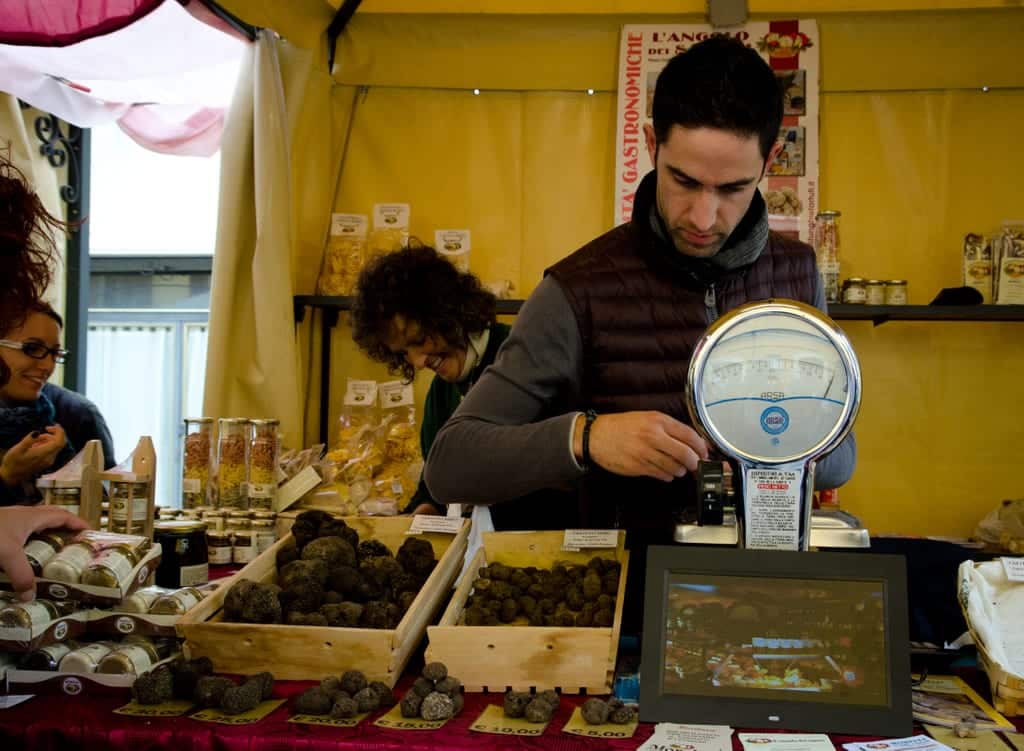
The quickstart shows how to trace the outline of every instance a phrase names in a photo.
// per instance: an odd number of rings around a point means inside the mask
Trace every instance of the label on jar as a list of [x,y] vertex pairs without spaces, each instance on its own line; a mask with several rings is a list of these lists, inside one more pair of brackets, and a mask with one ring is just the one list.
[[182,566],[180,569],[180,582],[181,586],[192,586],[202,584],[206,584],[209,580],[209,571],[207,563],[203,563],[189,566]]
[[209,548],[209,563],[216,565],[228,564],[232,562],[232,547],[229,545],[221,546],[212,544]]
[[[19,603],[8,606],[7,610],[15,617],[19,617],[12,611],[22,611],[29,620],[29,627],[33,628],[47,624],[53,619],[53,615],[43,602],[37,601],[26,603]],[[13,618],[8,619],[5,614],[4,621],[8,621],[9,625],[18,626],[23,624],[14,622]]]
[[72,545],[66,547],[55,556],[44,566],[43,573],[44,578],[68,582],[77,582],[82,572],[92,559],[92,549],[86,545]]
[[905,285],[887,285],[885,293],[885,302],[889,305],[902,305],[907,304],[907,294]]
[[76,673],[90,673],[95,672],[100,660],[111,652],[111,647],[108,643],[98,642],[78,648],[63,657],[59,665],[59,670],[63,672]]
[[72,647],[69,644],[62,642],[45,646],[39,649],[38,653],[44,655],[49,658],[53,665],[57,665],[64,657],[72,651]]
[[863,304],[866,300],[866,291],[863,285],[856,284],[849,284],[843,288],[843,302],[849,304]]
[[127,645],[119,648],[110,657],[120,658],[119,663],[114,663],[115,671],[109,671],[106,659],[101,667],[101,672],[133,673],[138,675],[149,670],[153,666],[152,656],[145,648],[135,645]]
[[[128,499],[115,499],[110,502],[110,510],[109,514],[112,521],[118,521],[123,522],[127,520],[128,516]],[[145,497],[132,499],[132,515],[131,520],[134,522],[145,522],[148,516],[148,511],[147,509],[148,501]]]
[[[249,490],[248,494],[251,499],[271,498],[276,489],[276,485],[265,483],[249,483]],[[270,508],[269,503],[264,507]]]
[[42,540],[31,540],[24,546],[24,553],[32,565],[33,570],[38,574],[47,561],[54,557],[57,553],[53,546],[47,542]]
[[[199,602],[202,597],[193,589],[181,589],[173,594],[161,599],[156,602],[150,612],[153,614],[182,614],[187,612]],[[163,603],[174,604],[174,608],[170,608]]]
[[867,286],[866,301],[868,305],[885,305],[885,286],[882,284],[871,284]]
[[118,586],[123,582],[130,579],[134,566],[132,562],[129,558],[119,551],[106,551],[98,556],[90,567],[86,571],[94,571],[98,569],[107,569],[118,583],[110,586]]
[[251,542],[251,538],[244,538],[248,544],[238,545],[234,545],[232,549],[232,554],[233,562],[238,563],[248,563],[255,559],[257,552],[256,546]]
[[257,554],[261,553],[273,546],[276,540],[275,533],[271,530],[261,531],[255,533]]
[[190,494],[197,494],[201,492],[201,480],[197,478],[183,478],[183,492]]

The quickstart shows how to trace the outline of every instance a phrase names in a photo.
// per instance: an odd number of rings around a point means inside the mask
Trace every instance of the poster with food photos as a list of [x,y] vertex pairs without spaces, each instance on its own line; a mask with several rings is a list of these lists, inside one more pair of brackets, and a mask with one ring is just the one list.
[[655,87],[658,75],[669,59],[709,36],[723,34],[737,38],[761,54],[775,73],[783,94],[783,118],[779,138],[781,149],[759,187],[767,205],[770,227],[776,231],[810,243],[819,201],[819,34],[815,20],[802,19],[751,23],[727,29],[716,29],[704,24],[670,25],[627,25],[623,27],[620,45],[617,115],[614,224],[630,221],[636,193],[642,179],[653,168],[645,145],[643,125],[650,122]]

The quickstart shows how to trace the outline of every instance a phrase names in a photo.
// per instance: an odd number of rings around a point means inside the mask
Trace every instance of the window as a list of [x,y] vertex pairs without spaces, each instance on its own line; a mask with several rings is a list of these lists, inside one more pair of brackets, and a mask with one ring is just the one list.
[[181,496],[183,418],[201,414],[205,368],[212,255],[215,242],[220,155],[207,159],[163,155],[141,149],[113,124],[92,130],[90,233],[90,293],[88,326],[86,395],[97,404],[112,432],[117,461],[124,461],[142,435],[152,436],[157,455],[156,503],[179,507]]

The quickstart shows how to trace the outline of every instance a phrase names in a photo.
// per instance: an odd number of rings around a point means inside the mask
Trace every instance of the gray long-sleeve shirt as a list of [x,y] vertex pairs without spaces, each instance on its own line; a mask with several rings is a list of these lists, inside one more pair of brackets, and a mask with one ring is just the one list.
[[[580,391],[583,359],[582,342],[574,314],[559,284],[547,276],[524,304],[515,323],[494,364],[486,370],[436,438],[426,464],[424,477],[431,494],[442,502],[486,505],[514,499],[544,488],[561,487],[578,480],[584,473],[572,453],[572,426],[583,405]],[[852,432],[830,455],[818,463],[815,479],[816,488],[838,487],[849,479],[856,463],[856,447]],[[825,311],[824,292],[819,283],[815,295],[815,306]]]

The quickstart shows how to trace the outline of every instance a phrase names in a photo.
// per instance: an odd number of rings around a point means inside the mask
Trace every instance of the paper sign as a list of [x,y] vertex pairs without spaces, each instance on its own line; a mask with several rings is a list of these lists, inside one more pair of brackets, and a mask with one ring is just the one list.
[[374,721],[374,725],[386,728],[404,730],[431,730],[441,728],[448,720],[431,721],[425,720],[419,718],[406,718],[401,715],[401,704],[396,704],[385,714]]
[[[827,734],[807,734],[739,733],[738,737],[743,745],[745,751],[834,751],[834,747]],[[869,751],[877,751],[870,748]]]
[[365,719],[369,713],[361,713],[349,718],[334,718],[329,715],[320,715],[298,714],[292,715],[288,720],[289,723],[307,724],[349,728],[354,727]]
[[1024,558],[1017,557],[1013,558],[1002,557],[1001,560],[1008,580],[1016,582],[1020,582],[1024,581]]
[[918,735],[905,738],[888,740],[850,743],[843,744],[843,748],[849,751],[952,751],[949,747],[925,735]]
[[658,723],[649,739],[639,747],[637,751],[731,751],[732,747],[731,739],[732,728],[725,726],[686,725],[671,723]]
[[492,704],[487,706],[485,710],[470,727],[471,731],[493,734],[524,736],[538,736],[543,735],[548,723],[535,723],[522,718],[512,718],[505,716],[503,706]]
[[939,726],[925,725],[926,730],[936,740],[945,745],[960,751],[1007,751],[1006,745],[992,730],[975,731],[975,737],[959,738],[953,729]]
[[633,736],[638,724],[637,720],[625,724],[605,723],[597,725],[587,723],[583,718],[581,707],[576,707],[571,717],[563,728],[563,732],[570,734],[595,738],[629,738]]
[[746,548],[753,549],[797,550],[799,545],[799,525],[802,485],[800,472],[790,470],[764,469],[749,469],[745,477],[745,504],[746,522],[745,526]]
[[274,505],[274,511],[279,512],[285,510],[300,499],[308,492],[314,489],[321,483],[322,479],[312,466],[308,466],[293,477],[278,489],[278,493]]
[[570,551],[576,551],[593,548],[617,548],[619,536],[619,530],[570,529],[566,529],[564,534],[563,545],[563,550]]
[[456,517],[452,517],[433,515],[415,515],[406,533],[407,534],[416,534],[427,532],[446,534],[457,534],[461,529],[463,525],[463,519]]
[[171,700],[160,703],[149,705],[138,704],[135,700],[112,711],[117,714],[140,717],[174,717],[186,714],[196,705],[192,700]]
[[229,715],[218,709],[206,709],[191,715],[192,719],[209,722],[232,725],[240,725],[256,723],[268,715],[284,703],[286,699],[275,699],[261,702],[256,708],[244,713],[233,715]]

